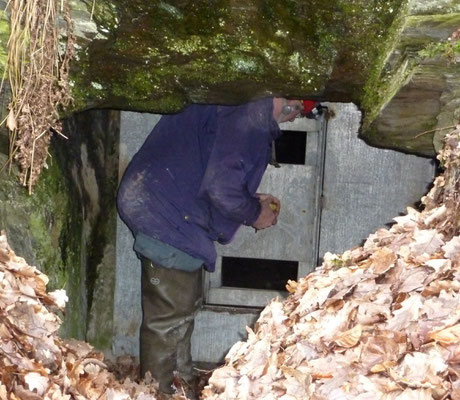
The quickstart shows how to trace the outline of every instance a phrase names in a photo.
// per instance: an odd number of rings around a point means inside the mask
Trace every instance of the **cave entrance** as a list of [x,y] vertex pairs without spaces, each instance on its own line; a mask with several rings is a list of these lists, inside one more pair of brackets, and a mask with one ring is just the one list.
[[[192,355],[195,362],[220,362],[233,344],[247,336],[245,326],[252,326],[263,308],[275,297],[286,297],[283,280],[304,277],[316,266],[327,251],[338,254],[359,244],[370,234],[391,221],[394,216],[406,212],[406,207],[419,201],[434,179],[434,166],[429,159],[371,147],[358,138],[362,114],[354,104],[332,103],[328,106],[336,115],[327,122],[301,119],[281,127],[287,132],[283,137],[292,136],[287,142],[275,145],[280,168],[270,165],[259,192],[268,192],[280,197],[282,204],[281,217],[276,227],[258,232],[246,227],[238,232],[232,245],[218,247],[219,258],[217,273],[205,275],[204,307],[197,313],[192,341]],[[114,355],[130,354],[138,356],[138,331],[132,328],[139,326],[142,314],[140,303],[140,268],[132,268],[140,263],[132,250],[133,238],[127,227],[119,220],[117,228],[117,253],[113,350]],[[120,176],[129,161],[158,121],[161,116],[143,113],[122,112],[120,119]],[[281,276],[271,268],[273,262],[285,275]],[[234,273],[228,261],[240,262]],[[239,276],[229,279],[228,273]]]

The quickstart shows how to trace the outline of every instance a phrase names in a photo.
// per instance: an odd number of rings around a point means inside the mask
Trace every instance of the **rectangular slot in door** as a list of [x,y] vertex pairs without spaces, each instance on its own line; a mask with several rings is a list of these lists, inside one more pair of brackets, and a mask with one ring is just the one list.
[[298,262],[292,261],[250,258],[229,257],[222,257],[222,286],[229,287],[286,291],[285,285],[289,279],[293,280],[297,280],[298,266]]
[[303,131],[283,130],[282,129],[283,135],[275,141],[275,147],[276,161],[279,163],[301,165],[305,165],[305,161],[307,140],[307,132]]

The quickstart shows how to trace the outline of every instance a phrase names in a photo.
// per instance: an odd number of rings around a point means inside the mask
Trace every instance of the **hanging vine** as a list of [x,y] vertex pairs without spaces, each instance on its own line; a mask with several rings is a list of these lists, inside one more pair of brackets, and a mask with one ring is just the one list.
[[[60,112],[72,102],[68,80],[69,64],[74,54],[74,37],[71,33],[71,23],[68,9],[59,0],[10,0],[7,7],[10,15],[10,37],[8,43],[7,72],[12,94],[7,121],[7,126],[10,132],[9,166],[14,159],[19,164],[21,171],[20,179],[22,184],[28,188],[30,194],[43,168],[47,166],[48,148],[52,134],[61,134]],[[64,18],[67,28],[67,41],[64,52],[60,48],[58,27],[59,15]]]

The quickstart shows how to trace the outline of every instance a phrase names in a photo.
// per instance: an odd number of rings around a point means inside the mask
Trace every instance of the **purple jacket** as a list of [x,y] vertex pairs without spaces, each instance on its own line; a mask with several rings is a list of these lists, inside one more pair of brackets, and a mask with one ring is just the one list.
[[213,241],[228,244],[241,224],[252,225],[260,213],[260,204],[255,194],[271,156],[271,142],[282,134],[272,115],[273,109],[272,97],[256,101],[238,106],[191,105],[181,113],[163,116],[130,163],[121,181],[117,201],[119,214],[135,236],[140,233],[159,240],[203,261],[207,270],[214,271],[216,254]]

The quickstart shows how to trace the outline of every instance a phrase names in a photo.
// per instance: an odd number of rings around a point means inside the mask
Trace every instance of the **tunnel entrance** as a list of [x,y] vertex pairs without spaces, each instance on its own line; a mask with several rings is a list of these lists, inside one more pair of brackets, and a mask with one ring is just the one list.
[[[220,362],[231,346],[247,336],[245,326],[252,326],[263,308],[276,297],[284,297],[288,294],[277,280],[303,278],[319,264],[325,252],[340,253],[359,244],[371,233],[391,222],[393,217],[406,212],[406,207],[418,201],[426,192],[434,177],[434,166],[431,160],[394,151],[371,147],[358,138],[362,114],[354,104],[329,103],[335,114],[328,122],[300,119],[281,127],[290,143],[275,144],[276,156],[281,169],[270,164],[258,191],[272,194],[280,198],[282,203],[280,219],[275,227],[255,233],[253,228],[244,227],[238,231],[231,245],[217,245],[218,258],[215,273],[204,275],[204,307],[197,313],[192,341],[192,356],[196,362]],[[138,355],[138,333],[131,327],[139,325],[142,314],[140,298],[140,269],[132,267],[140,263],[132,250],[133,242],[132,235],[120,219],[117,226],[117,261],[116,278],[113,353]],[[158,121],[161,116],[142,113],[122,112],[120,122],[120,175],[133,155]],[[257,266],[248,272],[249,266],[229,266],[228,259],[245,259],[253,266],[256,259],[278,267],[284,275],[271,274],[269,270],[260,270]],[[257,276],[264,274],[263,282],[253,282]],[[286,267],[291,262],[297,266]]]

